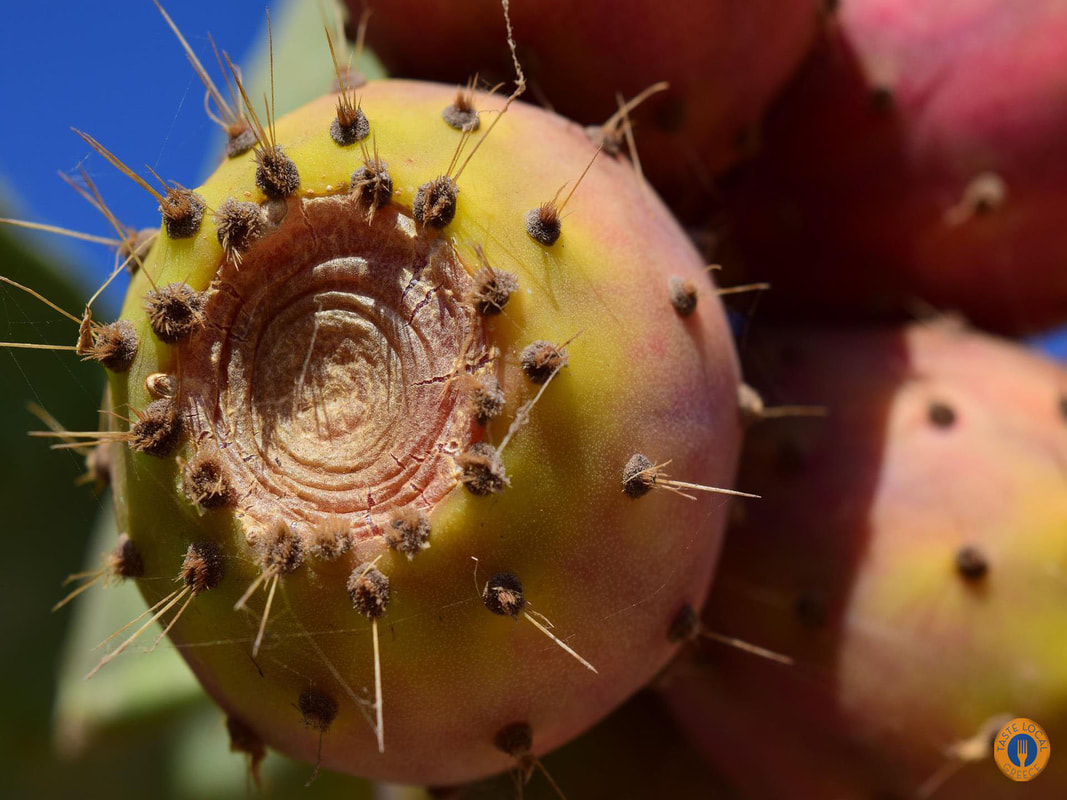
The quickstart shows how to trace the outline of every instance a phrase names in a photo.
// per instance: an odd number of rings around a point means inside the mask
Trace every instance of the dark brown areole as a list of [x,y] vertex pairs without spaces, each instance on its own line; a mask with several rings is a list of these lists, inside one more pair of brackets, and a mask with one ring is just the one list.
[[291,525],[281,520],[276,520],[273,524],[261,530],[255,540],[254,548],[264,571],[276,574],[292,573],[304,563],[305,547],[303,540]]
[[418,187],[412,207],[413,216],[418,223],[432,228],[441,229],[451,223],[455,216],[457,203],[458,187],[453,179],[447,176],[440,176]]
[[683,317],[689,316],[697,309],[697,290],[692,281],[676,276],[671,276],[668,281],[668,292],[671,304],[679,315]]
[[339,709],[339,704],[334,698],[322,691],[314,688],[308,688],[300,694],[297,705],[306,726],[321,733],[326,733],[337,716]]
[[411,561],[417,553],[430,547],[431,524],[427,513],[422,509],[411,507],[405,507],[394,511],[385,535],[385,540],[389,547],[402,553]]
[[171,455],[180,442],[184,427],[181,415],[176,405],[172,399],[165,398],[151,402],[145,410],[137,414],[138,419],[130,428],[130,446],[136,451],[162,458]]
[[375,565],[368,563],[360,563],[351,573],[346,585],[353,607],[360,613],[371,620],[376,620],[384,614],[388,607],[390,600],[390,581]]
[[655,465],[648,457],[637,452],[632,456],[623,469],[622,478],[623,491],[630,497],[637,498],[646,494],[654,487],[656,478]]
[[267,225],[263,210],[257,203],[239,201],[228,197],[219,207],[214,216],[216,227],[216,236],[227,257],[239,264],[242,255],[266,232]]
[[128,371],[138,351],[138,338],[134,326],[127,320],[121,319],[115,322],[97,327],[92,332],[92,343],[86,348],[79,347],[79,353],[86,360],[94,360],[113,373],[124,373]]
[[147,292],[145,298],[145,308],[151,328],[159,340],[167,344],[178,344],[203,326],[204,318],[205,294],[192,289],[188,284],[176,282]]
[[370,212],[388,205],[392,198],[393,192],[393,181],[388,172],[388,165],[378,157],[365,159],[364,166],[354,172],[351,177],[351,191],[357,197],[364,208]]
[[301,180],[297,166],[284,152],[281,147],[274,145],[258,148],[254,151],[257,165],[255,176],[255,183],[270,200],[283,199],[295,193],[300,186]]
[[538,340],[525,347],[520,356],[521,367],[528,378],[535,384],[544,384],[557,372],[567,365],[567,354],[565,349],[543,340]]
[[519,285],[517,277],[510,273],[484,266],[474,277],[475,286],[470,298],[476,310],[481,314],[486,316],[495,315],[501,313],[513,293],[517,290]]
[[204,200],[196,192],[180,187],[173,187],[168,190],[159,208],[163,216],[163,225],[168,236],[172,239],[179,239],[192,237],[199,232],[206,207]]
[[553,201],[547,201],[538,207],[527,212],[525,219],[525,225],[528,235],[535,241],[547,247],[551,246],[561,237],[562,223],[559,210]]
[[331,122],[329,131],[332,140],[339,146],[346,147],[359,142],[366,138],[370,132],[369,122],[365,114],[359,106],[351,106],[342,99],[338,103],[336,116]]
[[218,546],[210,541],[204,540],[191,543],[187,550],[181,570],[181,577],[186,586],[190,588],[195,595],[217,587],[221,582],[224,576],[224,565],[222,553]]
[[510,483],[506,475],[502,461],[495,448],[486,442],[477,442],[469,450],[457,457],[457,463],[462,469],[461,481],[472,494],[484,496],[500,491]]
[[183,471],[183,491],[191,501],[208,510],[220,509],[231,505],[234,499],[232,488],[227,475],[225,466],[213,448],[199,450],[191,462],[186,465]]
[[485,426],[494,418],[500,415],[505,407],[506,399],[502,388],[494,375],[487,373],[483,374],[465,374],[460,377],[461,385],[469,407],[474,418],[480,425]]
[[351,549],[352,543],[352,537],[349,523],[340,514],[328,517],[312,527],[308,537],[307,546],[308,557],[322,561],[333,561],[339,558]]
[[474,107],[474,95],[471,87],[461,87],[457,92],[454,102],[445,108],[441,115],[444,121],[451,127],[461,132],[472,133],[478,130],[480,126],[480,118]]
[[518,575],[510,571],[495,573],[485,585],[482,594],[482,600],[488,610],[497,615],[511,617],[515,620],[524,611],[526,603],[523,587]]
[[119,536],[118,541],[108,557],[108,568],[111,574],[123,579],[133,579],[143,577],[145,573],[145,566],[142,556],[128,535],[124,533]]
[[699,615],[691,603],[685,603],[676,614],[668,627],[667,638],[672,643],[677,643],[694,640],[700,631],[701,623]]

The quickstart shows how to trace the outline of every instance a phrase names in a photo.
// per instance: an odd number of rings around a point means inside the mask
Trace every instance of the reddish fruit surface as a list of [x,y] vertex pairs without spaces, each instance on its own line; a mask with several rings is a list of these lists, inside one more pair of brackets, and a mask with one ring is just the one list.
[[[778,329],[752,346],[751,373],[773,378],[774,400],[825,403],[825,419],[769,419],[752,429],[739,479],[765,499],[744,506],[730,531],[703,623],[706,628],[794,657],[791,667],[731,649],[680,667],[668,691],[674,710],[710,759],[749,798],[1041,798],[1062,797],[1065,760],[1055,758],[1056,741],[1067,741],[1067,666],[1061,633],[1067,598],[1067,372],[1013,345],[958,329],[914,326],[906,329],[827,332]],[[1024,790],[999,773],[988,747],[999,716],[1032,718],[1048,731],[1053,751],[1049,768]],[[963,765],[953,755],[974,757]]]
[[[708,0],[666,3],[643,0],[551,0],[543,2],[522,1],[510,6],[516,42],[535,97],[569,118],[588,125],[602,124],[618,110],[617,92],[629,99],[656,82],[668,81],[671,89],[650,99],[631,116],[645,173],[670,206],[685,217],[698,217],[711,195],[712,179],[749,151],[766,107],[781,89],[814,40],[819,21],[818,0]],[[476,73],[491,83],[513,74],[499,0],[391,0],[374,6],[366,34],[370,45],[394,75],[465,83]],[[357,18],[364,4],[348,0],[353,18]]]
[[[617,800],[621,798],[688,798],[712,797],[716,800],[734,800],[724,793],[720,783],[653,692],[640,693],[588,732],[542,760],[543,770],[535,769],[524,775],[523,800],[559,800],[561,791],[565,797],[586,800]],[[520,777],[513,773],[443,793],[418,793],[407,800],[494,800],[513,800],[516,796],[516,781]]]
[[1008,3],[999,0],[853,0],[842,4],[836,22],[770,118],[760,158],[738,177],[728,194],[730,255],[753,278],[772,281],[777,289],[767,303],[797,315],[826,310],[843,316],[913,310],[918,301],[961,312],[984,327],[1010,332],[1032,331],[1067,319],[1067,202],[1064,191],[1067,181],[1067,5],[1059,0]]

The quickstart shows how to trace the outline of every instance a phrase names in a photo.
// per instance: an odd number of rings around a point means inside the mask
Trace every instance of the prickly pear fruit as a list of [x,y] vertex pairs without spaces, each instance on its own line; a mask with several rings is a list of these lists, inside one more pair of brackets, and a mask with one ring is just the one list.
[[[715,486],[730,485],[740,438],[736,401],[737,368],[724,316],[698,256],[669,214],[625,163],[599,158],[581,127],[529,106],[481,93],[472,95],[481,130],[456,130],[441,115],[455,100],[455,87],[389,80],[361,86],[358,107],[352,94],[327,96],[284,118],[253,120],[254,149],[232,156],[197,190],[175,188],[160,200],[165,226],[132,282],[122,315],[137,337],[136,356],[127,370],[110,376],[117,520],[143,559],[142,592],[183,657],[240,729],[275,748],[336,770],[407,783],[458,783],[505,769],[575,737],[648,681],[677,649],[667,630],[679,606],[703,601],[724,523],[722,503],[688,501],[665,475]],[[676,274],[708,287],[695,312],[683,318],[671,307],[667,280]],[[637,453],[653,460],[626,477],[639,492],[624,491],[624,469]]]
[[1036,330],[1067,319],[1067,233],[1062,225],[1067,164],[1062,145],[1067,132],[1067,6],[1055,0],[1014,3],[986,0],[928,3],[921,0],[852,0],[841,5],[836,22],[769,120],[760,158],[739,175],[727,195],[732,219],[726,227],[732,253],[749,275],[773,281],[777,291],[766,300],[782,310],[810,315],[813,309],[841,314],[913,311],[917,300],[960,312],[988,329],[1016,332]]
[[[1067,668],[1060,631],[1067,594],[1067,491],[1067,372],[1013,345],[946,325],[907,328],[831,332],[781,328],[753,345],[751,364],[772,382],[778,399],[824,403],[826,419],[769,419],[750,430],[740,478],[765,498],[743,508],[729,534],[703,627],[794,657],[793,667],[730,651],[678,670],[667,694],[676,713],[709,757],[749,798],[1015,797],[1019,787],[998,772],[989,745],[1003,717],[1033,717],[1054,742],[1067,738]],[[1027,797],[1062,797],[1064,762],[1053,757],[1046,772],[1027,786]]]
[[[686,218],[698,218],[711,199],[713,179],[753,149],[764,112],[813,43],[820,22],[819,0],[716,0],[670,5],[643,0],[620,3],[614,0],[553,1],[511,3],[514,33],[534,88],[549,106],[572,119],[599,128],[595,133],[611,154],[627,150],[623,124],[631,119],[644,172],[674,211]],[[498,45],[504,30],[497,0],[393,0],[375,5],[366,29],[367,41],[395,76],[464,82],[476,72],[491,82],[510,74],[511,63]],[[621,116],[619,96],[631,100],[661,80],[670,86]],[[364,4],[347,0],[354,21]]]

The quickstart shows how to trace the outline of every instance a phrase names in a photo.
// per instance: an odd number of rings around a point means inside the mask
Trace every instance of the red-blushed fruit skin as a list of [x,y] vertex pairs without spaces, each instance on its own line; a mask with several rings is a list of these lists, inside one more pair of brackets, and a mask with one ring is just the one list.
[[[719,486],[731,486],[741,435],[736,399],[738,370],[729,328],[702,261],[662,203],[637,180],[628,164],[598,159],[568,205],[559,242],[547,249],[525,232],[525,214],[586,168],[595,150],[580,127],[542,110],[516,102],[461,175],[455,220],[434,241],[454,247],[470,273],[480,269],[472,247],[479,244],[494,267],[514,274],[520,282],[504,313],[485,320],[485,341],[500,349],[500,382],[508,395],[504,414],[478,435],[499,445],[519,408],[539,390],[522,374],[519,352],[534,339],[565,342],[570,364],[556,376],[502,455],[512,485],[491,497],[476,497],[458,484],[430,510],[431,546],[410,560],[369,533],[336,563],[308,559],[296,571],[283,575],[258,659],[249,657],[265,595],[260,590],[239,613],[233,606],[261,572],[235,508],[204,512],[181,494],[179,462],[124,450],[115,467],[117,518],[143,553],[149,577],[138,584],[150,604],[169,592],[189,541],[206,538],[223,547],[226,573],[220,585],[197,596],[169,636],[214,699],[276,749],[324,767],[406,784],[458,783],[510,769],[516,760],[493,746],[497,730],[516,721],[531,724],[534,755],[541,755],[581,733],[649,681],[677,651],[668,627],[683,603],[702,604],[717,558],[727,506],[707,495],[694,502],[662,490],[636,500],[622,493],[622,467],[637,450],[670,465],[672,476]],[[359,90],[381,158],[389,164],[397,207],[409,209],[419,185],[442,174],[462,137],[439,114],[455,95],[453,86],[382,80]],[[240,273],[226,263],[209,219],[195,240],[158,240],[144,269],[134,276],[123,316],[135,322],[144,343],[130,372],[112,379],[114,408],[145,407],[147,375],[163,370],[188,379],[192,354],[155,342],[145,319],[143,296],[151,284],[185,277],[196,290],[246,277],[271,245],[271,233],[245,254]],[[277,121],[276,139],[301,170],[302,182],[282,225],[312,227],[317,205],[298,213],[297,202],[344,205],[349,177],[364,161],[360,148],[339,149],[328,135],[337,97],[328,95]],[[354,609],[344,584],[357,563],[373,562],[392,581],[391,603],[380,621],[385,753],[363,713],[375,695],[370,621]],[[551,619],[556,633],[600,671],[594,675],[523,619],[491,614],[478,595],[491,574],[505,569],[521,575],[529,610]],[[252,154],[225,163],[199,190],[212,208],[230,196],[259,200]],[[324,735],[304,724],[296,703],[309,685],[330,694],[340,709]],[[670,305],[666,279],[673,273],[703,283],[696,313],[682,319]],[[477,95],[480,106],[499,111],[504,99]],[[187,442],[179,457],[191,460],[194,443]],[[398,210],[378,210],[378,223]],[[451,387],[434,375],[428,384]]]
[[[943,325],[892,329],[823,331],[781,328],[753,342],[747,364],[775,390],[769,401],[825,403],[826,419],[769,419],[750,432],[739,480],[764,499],[744,506],[730,530],[704,618],[705,628],[792,656],[796,663],[789,667],[708,643],[698,659],[679,666],[666,694],[677,716],[706,755],[747,798],[910,798],[949,761],[944,752],[955,743],[975,737],[985,721],[1002,714],[1032,718],[1045,728],[1052,742],[1067,740],[1067,665],[1062,642],[1063,610],[1067,601],[1067,421],[1061,405],[1067,386],[1064,369],[1008,343]],[[1047,770],[1023,791],[999,773],[988,750],[949,778],[933,798],[1061,798],[1067,769],[1054,752]],[[964,579],[956,569],[956,555],[962,546],[975,546],[989,564],[985,578]],[[931,402],[953,410],[950,425],[931,423]]]
[[[764,112],[808,51],[820,24],[819,0],[701,0],[697,2],[638,0],[525,0],[511,3],[510,11],[519,57],[531,84],[529,98],[585,125],[601,124],[618,110],[617,92],[629,99],[656,82],[668,81],[670,90],[653,97],[631,115],[644,173],[681,218],[699,220],[711,197],[713,179],[749,151]],[[477,73],[490,83],[514,79],[500,0],[391,0],[375,5],[367,27],[367,42],[394,75],[464,83]],[[347,1],[353,19],[357,19],[363,3]]]
[[[767,306],[801,318],[827,312],[845,317],[914,311],[917,301],[960,312],[985,328],[1012,333],[1036,330],[1067,319],[1067,194],[1067,153],[1063,146],[1067,131],[1067,5],[1060,0],[1017,2],[975,0],[929,3],[924,0],[853,0],[842,4],[836,21],[768,120],[761,156],[738,174],[726,194],[728,247],[722,258],[738,263],[749,277],[772,281],[776,289]],[[1007,190],[1003,203],[986,213],[959,217],[963,195],[973,179],[990,172],[999,176]]]

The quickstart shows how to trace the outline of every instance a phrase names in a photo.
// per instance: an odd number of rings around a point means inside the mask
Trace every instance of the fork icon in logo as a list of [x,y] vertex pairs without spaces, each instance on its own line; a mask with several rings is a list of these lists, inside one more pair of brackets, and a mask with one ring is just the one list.
[[1013,765],[1022,768],[1030,766],[1035,760],[1038,754],[1038,748],[1037,743],[1033,737],[1026,733],[1020,733],[1013,736],[1007,744],[1008,758]]

